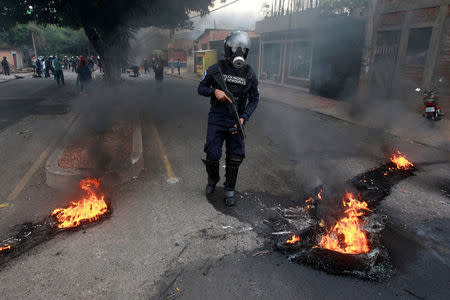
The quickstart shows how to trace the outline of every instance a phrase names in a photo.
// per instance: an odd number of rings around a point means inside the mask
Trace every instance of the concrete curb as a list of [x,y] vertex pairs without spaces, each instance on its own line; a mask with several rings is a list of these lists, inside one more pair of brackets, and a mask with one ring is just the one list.
[[182,79],[188,80],[196,82],[200,82],[201,78],[200,76],[197,78],[190,76],[176,75],[178,74],[165,73],[165,75],[173,78]]
[[[371,128],[371,127],[366,124],[359,123],[354,121],[335,113],[323,111],[324,106],[312,107],[298,106],[293,103],[289,103],[288,101],[282,101],[275,99],[261,96],[261,100],[262,100],[274,103],[280,103],[284,105],[298,109],[309,111],[314,113],[334,119],[349,123],[349,124]],[[405,137],[389,131],[384,131],[388,134],[395,137],[400,139],[406,142],[413,143],[419,145],[429,147],[438,150],[443,151],[450,152],[450,149],[446,148],[446,146],[432,144],[419,138],[405,138]],[[188,80],[198,82],[200,81],[200,78],[197,80],[191,77],[179,76],[168,73],[165,75],[175,78]]]
[[[53,188],[61,190],[71,189],[77,187],[81,179],[86,177],[90,174],[90,170],[77,170],[65,169],[58,166],[58,162],[64,150],[64,147],[67,143],[76,126],[74,126],[69,131],[61,144],[53,152],[48,158],[45,169],[46,171],[46,181],[47,185]],[[134,122],[133,126],[132,141],[132,149],[127,167],[119,169],[112,170],[105,174],[103,178],[103,184],[110,186],[120,184],[131,180],[133,177],[138,176],[144,166],[143,156],[142,130],[140,120]]]
[[[1,79],[0,84],[15,80],[25,79],[26,78],[33,73],[15,73],[12,75],[16,76],[14,78],[6,79],[7,80],[2,80]],[[22,77],[24,78],[19,78],[15,75]]]
[[[348,123],[349,124],[367,128],[375,129],[365,124],[359,123],[338,115],[336,114],[325,112],[320,110],[319,111],[320,107],[314,108],[311,107],[297,106],[294,104],[274,99],[265,97],[264,96],[259,99],[269,102],[281,104],[295,109],[304,110],[333,119]],[[417,139],[411,138],[406,138],[403,136],[398,135],[389,131],[383,131],[387,134],[391,136],[399,139],[405,142],[411,143],[427,147],[441,151],[450,152],[450,150],[444,146],[434,145]]]
[[9,78],[11,79],[2,80],[1,79],[0,84],[9,82],[14,80],[18,80],[20,78]]

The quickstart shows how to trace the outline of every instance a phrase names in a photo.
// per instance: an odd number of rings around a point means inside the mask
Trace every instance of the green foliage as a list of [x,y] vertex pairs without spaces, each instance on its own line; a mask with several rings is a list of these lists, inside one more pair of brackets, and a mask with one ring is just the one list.
[[190,23],[188,13],[196,11],[207,13],[208,9],[212,4],[213,0],[52,0],[48,1],[40,0],[0,0],[0,29],[12,27],[19,23],[28,23],[33,21],[42,24],[62,25],[77,28],[83,27],[95,28],[96,34],[106,34],[114,31],[119,27],[135,29],[148,26],[179,27],[185,26]]
[[151,26],[176,28],[189,26],[189,13],[194,12],[206,13],[214,0],[47,0],[0,0],[0,31],[13,27],[17,24],[24,24],[32,22],[75,28],[83,28],[89,40],[97,52],[104,58],[105,74],[117,73],[118,60],[123,58],[129,49],[129,39],[133,31],[139,28]]
[[87,37],[81,29],[76,30],[65,27],[59,27],[55,25],[49,25],[45,26],[32,23],[26,24],[19,24],[1,33],[0,34],[0,47],[13,47],[29,49],[33,48],[31,35],[33,33],[37,50],[39,55],[50,55],[54,54],[63,55],[77,55],[85,51],[89,44]]
[[61,28],[54,25],[50,25],[45,27],[44,32],[45,44],[42,51],[46,54],[67,54],[78,55],[85,52],[89,44],[89,42],[83,30],[79,29],[75,30],[65,27]]
[[266,2],[263,7],[263,12],[266,17],[286,15],[293,13],[297,13],[303,11],[314,8],[320,8],[321,14],[324,15],[331,15],[348,14],[356,8],[365,8],[368,4],[368,0],[272,0],[270,5]]
[[320,6],[325,13],[334,14],[338,14],[343,13],[346,11],[350,11],[356,8],[363,8],[368,6],[368,0],[321,0],[320,2]]

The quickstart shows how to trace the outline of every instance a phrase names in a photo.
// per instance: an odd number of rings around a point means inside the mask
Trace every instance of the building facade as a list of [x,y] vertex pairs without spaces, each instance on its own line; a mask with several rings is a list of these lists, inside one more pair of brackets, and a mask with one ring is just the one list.
[[5,56],[10,66],[10,71],[13,72],[17,71],[17,69],[22,69],[23,67],[23,58],[22,51],[18,49],[0,49],[0,60],[2,60]]
[[367,37],[368,41],[364,61],[366,62],[361,73],[361,80],[368,85],[368,91],[373,95],[383,98],[411,98],[412,91],[416,87],[428,88],[436,85],[438,78],[444,78],[447,84],[441,87],[441,100],[450,108],[449,72],[450,60],[450,5],[448,0],[372,0]]
[[169,68],[172,62],[176,65],[179,58],[181,62],[181,67],[184,68],[188,67],[189,63],[191,63],[188,58],[193,55],[193,43],[194,39],[189,36],[186,32],[179,32],[175,33],[174,30],[170,35],[170,41],[168,44],[168,56]]
[[[194,41],[194,50],[195,68],[194,72],[200,73],[199,69],[200,65],[204,69],[209,67],[209,65],[202,65],[202,61],[207,61],[202,58],[208,55],[217,57],[215,60],[211,60],[212,63],[216,63],[216,62],[224,57],[224,41],[227,36],[235,30],[223,29],[205,29],[203,33]],[[249,54],[246,60],[252,67],[256,72],[260,66],[258,64],[259,60],[259,36],[255,32],[251,31],[245,31],[249,36],[251,40],[251,49]],[[216,53],[214,55],[208,54],[210,51],[214,51]]]
[[260,80],[280,85],[307,89],[314,93],[327,97],[340,98],[353,93],[357,90],[360,66],[364,40],[365,18],[349,16],[340,16],[326,17],[320,16],[320,10],[313,9],[304,12],[283,16],[268,18],[256,23],[256,33],[260,34],[260,70],[259,74]]

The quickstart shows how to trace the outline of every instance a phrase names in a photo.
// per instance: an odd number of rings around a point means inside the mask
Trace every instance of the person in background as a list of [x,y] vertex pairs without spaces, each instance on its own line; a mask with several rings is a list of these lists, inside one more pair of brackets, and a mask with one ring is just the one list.
[[46,78],[50,76],[49,73],[49,71],[47,67],[47,61],[48,57],[43,57],[42,62],[42,68],[45,79]]
[[51,57],[46,57],[45,62],[44,60],[45,77],[46,78],[50,77],[50,72],[51,70],[53,74],[54,73],[53,70],[52,62],[51,61]]
[[55,76],[56,81],[57,79],[57,84],[60,85],[60,84],[64,85],[64,76],[61,64],[58,57],[57,55],[53,61],[53,64]]
[[139,66],[135,65],[131,65],[129,68],[133,71],[133,76],[135,77],[139,77]]
[[66,70],[67,70],[69,66],[69,62],[66,55],[65,57],[64,55],[63,63],[65,71]]
[[81,56],[78,65],[76,69],[77,77],[77,82],[76,84],[80,92],[81,93],[85,92],[87,87],[89,83],[92,79],[90,70],[88,65],[87,62],[83,56]]
[[179,77],[180,75],[181,61],[179,57],[177,60],[177,65],[176,63],[178,73]]
[[71,62],[71,66],[72,72],[75,72],[76,71],[77,63],[77,59],[73,57],[72,56]]
[[147,74],[147,72],[150,73],[148,60],[146,59],[144,59],[143,66],[145,74]]
[[5,76],[9,76],[10,75],[10,71],[9,64],[6,58],[7,57],[3,57],[3,59],[1,63],[3,70]]
[[38,58],[37,58],[34,64],[35,69],[37,77],[41,77],[42,75],[42,67],[41,60]]
[[156,59],[153,55],[152,60],[151,66],[154,72],[156,72]]
[[155,74],[155,80],[160,81],[162,82],[164,78],[164,68],[162,60],[160,58],[156,58],[158,59],[155,59],[155,64],[154,68]]
[[171,71],[172,75],[174,72],[174,63],[173,59],[170,60]]
[[97,65],[99,69],[100,72],[103,73],[103,67],[102,62],[99,56],[97,60]]
[[94,70],[94,63],[93,56],[89,57],[88,58],[88,67],[90,71],[91,74]]

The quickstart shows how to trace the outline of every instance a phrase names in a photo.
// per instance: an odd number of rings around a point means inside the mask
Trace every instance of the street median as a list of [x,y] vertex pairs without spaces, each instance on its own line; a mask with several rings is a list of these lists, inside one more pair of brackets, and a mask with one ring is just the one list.
[[[81,179],[91,176],[96,177],[100,177],[105,185],[117,185],[128,181],[138,176],[144,165],[143,156],[142,131],[140,121],[136,121],[124,122],[115,124],[105,132],[97,133],[91,129],[89,130],[80,130],[83,126],[84,122],[82,118],[78,118],[61,143],[53,152],[49,157],[46,164],[46,181],[48,186],[57,189],[69,189],[77,187]],[[80,135],[80,131],[84,132]]]

